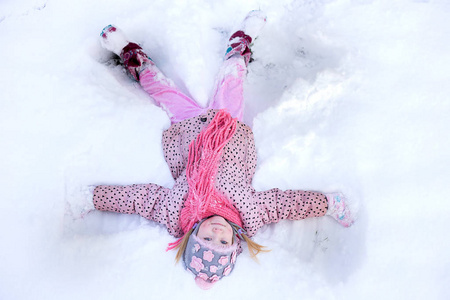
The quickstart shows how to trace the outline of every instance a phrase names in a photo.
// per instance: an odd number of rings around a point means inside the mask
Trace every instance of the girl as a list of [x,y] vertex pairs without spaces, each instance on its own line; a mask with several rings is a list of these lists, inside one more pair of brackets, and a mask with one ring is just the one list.
[[330,215],[346,228],[354,222],[341,194],[326,194],[310,191],[273,189],[266,191],[256,191],[251,185],[256,166],[256,154],[253,134],[250,128],[242,122],[243,112],[243,83],[251,57],[250,45],[266,22],[266,16],[260,11],[252,11],[245,18],[239,30],[230,37],[228,47],[209,106],[205,108],[200,107],[195,101],[178,90],[170,80],[165,77],[139,45],[128,41],[119,29],[111,25],[105,27],[101,34],[102,46],[119,55],[128,72],[170,117],[172,124],[163,134],[163,151],[175,182],[172,189],[153,184],[138,184],[127,186],[97,186],[94,191],[93,200],[96,209],[138,215],[166,226],[169,233],[179,239],[169,245],[168,249],[178,249],[176,260],[182,259],[186,269],[194,275],[196,283],[204,289],[209,288],[221,278],[230,274],[241,250],[241,240],[245,241],[253,258],[266,249],[249,239],[265,224],[274,223],[284,219],[295,220]]

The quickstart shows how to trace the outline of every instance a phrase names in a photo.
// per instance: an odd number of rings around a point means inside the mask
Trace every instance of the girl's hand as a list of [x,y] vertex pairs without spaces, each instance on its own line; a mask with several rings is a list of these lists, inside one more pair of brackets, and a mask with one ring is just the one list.
[[349,208],[346,204],[346,200],[344,194],[337,192],[339,193],[330,193],[325,195],[328,201],[328,210],[326,214],[332,217],[340,224],[345,227],[350,227],[354,223],[354,219],[351,212]]

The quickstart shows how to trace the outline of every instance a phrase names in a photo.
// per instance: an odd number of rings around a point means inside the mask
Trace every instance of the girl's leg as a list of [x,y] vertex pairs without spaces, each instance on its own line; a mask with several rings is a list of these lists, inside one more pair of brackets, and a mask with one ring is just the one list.
[[209,108],[214,109],[219,109],[226,108],[232,116],[242,122],[244,107],[243,88],[243,84],[247,71],[247,66],[251,59],[251,52],[250,48],[252,41],[256,38],[266,21],[266,15],[261,11],[251,11],[246,17],[240,26],[241,30],[236,31],[229,39],[227,51],[225,56],[225,60],[219,72]]
[[146,65],[145,69],[143,69],[139,75],[139,81],[144,90],[153,98],[158,105],[166,111],[172,123],[176,123],[188,118],[194,117],[204,113],[206,109],[201,107],[193,100],[178,90],[178,89],[170,79],[166,78],[153,62]]
[[231,115],[241,121],[243,117],[244,104],[243,91],[243,84],[247,71],[247,67],[244,58],[238,54],[224,61],[217,77],[216,84],[209,108],[212,109],[219,109],[226,108]]
[[197,116],[203,113],[205,109],[201,107],[193,100],[181,92],[170,79],[166,78],[150,58],[145,53],[140,46],[134,43],[128,42],[124,34],[116,27],[109,25],[102,30],[101,37],[101,42],[103,47],[115,53],[120,56],[125,67],[133,78],[140,83],[144,90],[154,99],[157,104],[166,111],[171,120],[172,124],[191,117]]

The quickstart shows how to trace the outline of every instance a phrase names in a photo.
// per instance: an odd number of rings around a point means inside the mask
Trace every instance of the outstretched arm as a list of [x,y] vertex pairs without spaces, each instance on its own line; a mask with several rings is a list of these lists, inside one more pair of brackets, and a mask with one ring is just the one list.
[[126,186],[107,186],[103,185],[95,187],[93,200],[95,208],[98,210],[115,212],[129,214],[137,214],[147,219],[157,222],[166,226],[170,234],[178,237],[181,233],[178,223],[178,212],[182,203],[182,199],[175,197],[179,193],[174,194],[173,190],[154,184],[135,184]]
[[327,211],[327,200],[324,194],[317,192],[297,190],[282,190],[275,188],[267,191],[255,192],[254,196],[254,200],[259,206],[262,219],[265,224],[278,222],[283,219],[294,220],[299,220],[311,217],[317,217],[324,216]]

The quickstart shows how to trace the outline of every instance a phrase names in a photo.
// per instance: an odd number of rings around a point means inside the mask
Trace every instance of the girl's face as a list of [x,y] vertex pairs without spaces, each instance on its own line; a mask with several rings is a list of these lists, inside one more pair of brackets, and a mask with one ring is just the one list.
[[233,231],[231,226],[223,217],[219,216],[214,216],[202,222],[197,233],[197,237],[198,237],[206,241],[215,245],[222,246],[231,246],[233,241]]

